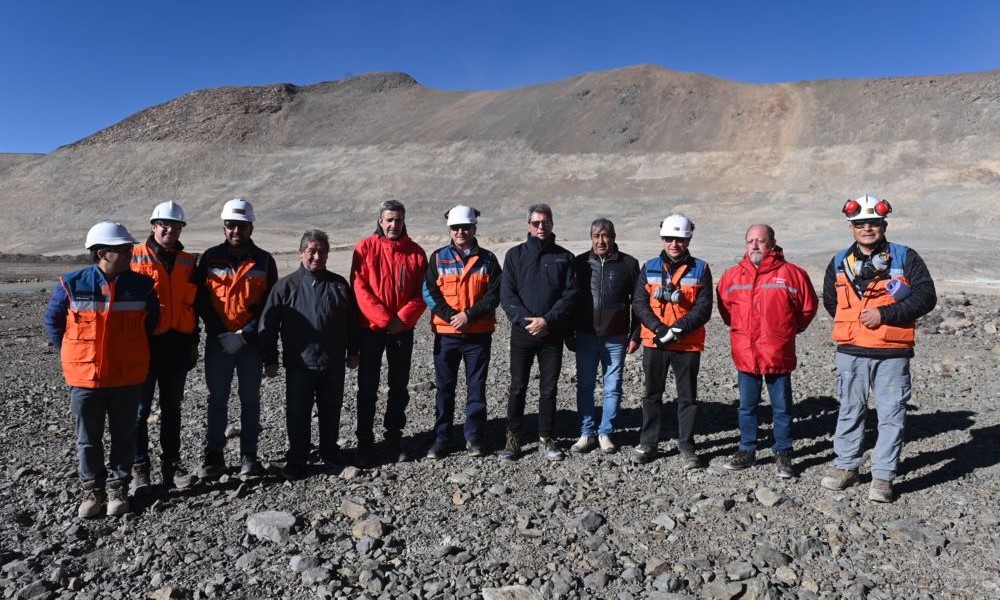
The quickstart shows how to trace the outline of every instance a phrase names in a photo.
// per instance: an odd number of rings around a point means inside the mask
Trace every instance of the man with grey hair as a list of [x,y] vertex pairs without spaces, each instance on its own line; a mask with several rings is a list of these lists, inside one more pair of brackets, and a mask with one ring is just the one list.
[[738,372],[738,386],[740,401],[738,412],[740,439],[738,450],[723,466],[729,470],[742,470],[755,465],[758,436],[757,408],[761,399],[762,386],[766,385],[773,414],[773,452],[776,477],[788,479],[795,476],[792,460],[793,438],[792,434],[793,412],[791,373],[797,365],[795,338],[807,328],[816,314],[818,301],[810,278],[804,270],[785,260],[782,248],[777,245],[773,228],[762,223],[748,227],[745,238],[746,251],[742,260],[723,274],[717,285],[718,310],[725,324],[729,326],[732,358]]
[[[581,437],[570,449],[578,453],[588,452],[598,445],[605,454],[618,450],[611,437],[622,394],[622,380],[625,355],[634,353],[639,347],[639,323],[632,313],[631,307],[635,284],[640,268],[637,259],[617,249],[614,223],[609,219],[600,218],[593,221],[590,230],[592,249],[577,256],[573,265],[580,283],[575,310],[575,345],[577,372],[577,407],[581,422]],[[602,413],[599,427],[595,426],[594,409],[594,396],[598,366],[602,369],[603,389]]]
[[354,250],[350,279],[358,303],[361,331],[357,407],[358,462],[362,467],[375,465],[374,446],[374,422],[383,353],[388,365],[388,394],[384,422],[385,453],[391,462],[408,459],[402,445],[402,435],[406,422],[405,411],[409,401],[408,386],[414,337],[413,330],[426,308],[422,295],[422,287],[427,267],[425,251],[406,234],[404,205],[396,200],[387,200],[380,205],[375,233],[359,241]]
[[552,461],[563,460],[564,454],[554,441],[557,385],[562,363],[564,338],[571,331],[573,305],[578,286],[572,263],[575,255],[555,243],[552,209],[546,204],[535,204],[528,209],[528,235],[526,241],[510,249],[505,257],[501,287],[501,304],[511,324],[510,357],[511,378],[507,410],[507,443],[500,455],[501,460],[514,461],[519,457],[521,449],[521,428],[531,367],[537,356],[539,368],[539,449],[546,459]]
[[320,458],[326,466],[340,464],[338,440],[346,369],[358,367],[358,324],[357,307],[352,289],[345,278],[326,269],[329,247],[328,235],[314,228],[303,233],[299,247],[300,266],[297,271],[280,279],[272,289],[262,316],[261,349],[266,377],[272,378],[278,374],[278,340],[280,335],[286,378],[286,419],[288,446],[283,474],[287,479],[298,479],[306,473],[311,444],[312,407],[317,406]]

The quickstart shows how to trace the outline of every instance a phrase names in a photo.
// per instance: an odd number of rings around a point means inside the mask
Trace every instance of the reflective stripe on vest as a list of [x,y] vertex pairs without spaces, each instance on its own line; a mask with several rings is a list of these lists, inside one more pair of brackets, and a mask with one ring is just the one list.
[[[682,297],[679,303],[662,302],[654,297],[656,289],[663,285],[668,271],[661,257],[654,257],[646,262],[646,288],[650,307],[664,325],[671,326],[688,313],[693,307],[701,286],[700,282],[707,264],[699,259],[693,259],[693,265],[684,264],[672,275],[671,280],[675,287],[681,291]],[[704,351],[705,327],[701,326],[693,331],[687,332],[678,340],[665,346],[665,349],[680,351]],[[658,347],[654,341],[655,333],[643,325],[641,335],[643,344],[648,347]]]
[[96,266],[62,276],[60,280],[69,300],[66,325],[60,354],[65,379],[68,385],[87,389],[136,385],[145,381],[149,366],[149,349],[145,325],[147,300],[153,286],[152,280],[128,272],[120,274],[115,281],[108,283]]
[[159,323],[153,335],[157,335],[173,330],[187,334],[193,333],[197,325],[197,319],[194,305],[197,287],[193,280],[193,273],[195,266],[195,256],[183,251],[177,252],[172,271],[168,273],[165,267],[148,243],[142,243],[134,247],[131,265],[132,270],[153,278],[155,289],[159,298],[161,314]]
[[895,300],[886,290],[887,283],[892,279],[899,279],[904,283],[908,283],[903,273],[907,247],[889,242],[890,262],[888,276],[871,282],[860,296],[844,270],[844,263],[851,248],[840,251],[835,258],[836,275],[835,284],[837,306],[831,338],[838,343],[868,348],[887,348],[896,349],[913,348],[915,341],[915,322],[898,325],[883,324],[872,330],[860,323],[860,312],[867,308],[874,308],[894,304]]
[[[437,285],[447,305],[459,312],[464,311],[472,306],[485,295],[490,282],[489,269],[489,260],[478,254],[470,256],[467,261],[463,261],[452,246],[448,246],[436,252]],[[433,331],[440,334],[481,333],[493,332],[495,328],[495,311],[471,322],[461,331],[451,326],[450,323],[432,312],[431,325]]]
[[257,249],[249,260],[244,260],[235,269],[230,266],[214,266],[208,268],[205,282],[213,308],[229,331],[239,331],[252,317],[255,309],[259,313],[263,308],[268,290],[267,271],[267,254]]

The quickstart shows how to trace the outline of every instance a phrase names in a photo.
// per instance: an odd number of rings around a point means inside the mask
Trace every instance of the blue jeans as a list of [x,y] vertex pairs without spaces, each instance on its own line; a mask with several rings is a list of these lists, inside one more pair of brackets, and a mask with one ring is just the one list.
[[762,388],[766,384],[773,415],[773,432],[774,442],[772,452],[791,452],[793,445],[791,430],[794,417],[790,374],[779,374],[757,375],[740,371],[738,375],[738,385],[740,397],[740,406],[738,410],[740,437],[739,450],[746,452],[755,452],[757,448],[758,434],[758,425],[757,408],[761,399]]
[[[76,421],[77,441],[80,479],[85,482],[95,481],[99,488],[103,488],[106,480],[130,482],[134,451],[137,409],[141,385],[119,387],[90,389],[75,387],[70,388],[71,409]],[[106,418],[110,437],[110,450],[108,460],[110,473],[105,465],[103,439]]]
[[380,379],[383,353],[385,354],[388,370],[388,394],[384,420],[385,439],[399,441],[406,423],[405,412],[410,399],[408,390],[414,335],[413,330],[397,334],[391,334],[362,329],[360,335],[357,406],[357,424],[356,433],[359,445],[371,445],[374,441],[374,424]]
[[581,436],[595,436],[594,410],[595,406],[594,397],[598,364],[602,367],[604,390],[602,416],[598,434],[609,435],[614,431],[613,422],[619,409],[622,392],[622,374],[628,340],[625,335],[600,337],[590,333],[579,332],[576,339],[577,397],[577,407],[581,420]]
[[434,433],[436,442],[447,443],[450,437],[454,416],[456,391],[460,363],[464,358],[467,395],[464,428],[464,436],[467,442],[481,442],[483,435],[487,413],[486,394],[486,380],[491,357],[492,333],[461,335],[435,335],[433,356],[435,367],[436,389],[436,419]]
[[170,372],[158,373],[152,370],[141,387],[141,396],[138,407],[136,441],[134,463],[139,464],[150,464],[149,447],[148,422],[151,411],[155,389],[159,388],[161,462],[172,463],[180,459],[181,410],[187,371],[183,369],[176,369]]
[[841,469],[857,469],[862,459],[862,446],[869,395],[874,390],[878,424],[878,433],[872,457],[872,477],[892,481],[895,477],[903,442],[903,435],[907,403],[911,396],[911,382],[909,358],[891,358],[885,359],[857,357],[838,352],[835,356],[837,371],[837,387],[840,400],[840,406],[834,442],[835,466]]
[[314,370],[296,366],[286,368],[286,423],[289,447],[285,457],[287,462],[303,465],[307,463],[311,445],[312,407],[316,405],[318,416],[319,446],[320,458],[326,462],[336,462],[338,454],[338,441],[345,382],[345,366],[343,362],[325,370]]
[[257,343],[249,343],[233,355],[225,353],[215,335],[207,335],[205,347],[205,374],[208,391],[206,441],[206,451],[223,452],[226,443],[225,432],[228,420],[228,406],[234,370],[238,377],[238,394],[240,402],[240,449],[241,455],[256,455],[259,435],[260,403],[260,389],[263,376],[262,358]]

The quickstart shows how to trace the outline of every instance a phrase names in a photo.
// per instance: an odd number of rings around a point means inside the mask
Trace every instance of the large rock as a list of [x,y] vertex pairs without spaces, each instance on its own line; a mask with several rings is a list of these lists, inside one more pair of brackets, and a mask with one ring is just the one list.
[[528,587],[519,585],[507,586],[499,588],[483,588],[482,595],[483,600],[542,600],[542,595],[541,593]]
[[296,518],[292,513],[281,511],[265,511],[249,516],[246,523],[248,532],[255,537],[278,543],[283,543],[287,541],[296,522]]

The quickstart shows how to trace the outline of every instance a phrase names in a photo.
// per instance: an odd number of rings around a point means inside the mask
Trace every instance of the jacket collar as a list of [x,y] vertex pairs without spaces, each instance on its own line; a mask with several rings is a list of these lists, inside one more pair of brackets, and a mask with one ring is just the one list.
[[[604,260],[609,261],[616,261],[620,260],[620,255],[617,243],[615,243],[610,251],[607,255]],[[592,248],[589,252],[589,258],[595,260],[602,260],[594,252]]]

